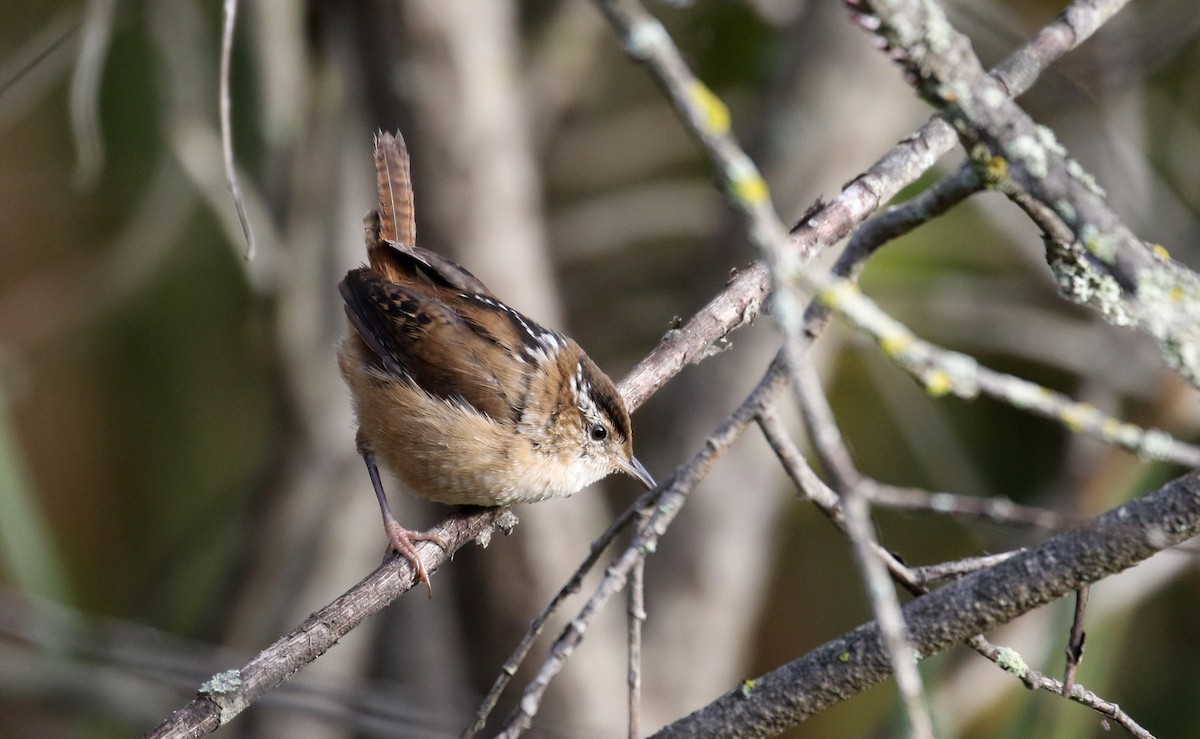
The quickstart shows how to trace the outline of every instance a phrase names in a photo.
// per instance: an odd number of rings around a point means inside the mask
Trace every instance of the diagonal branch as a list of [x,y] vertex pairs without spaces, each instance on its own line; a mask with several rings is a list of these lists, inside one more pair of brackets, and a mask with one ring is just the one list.
[[[878,553],[882,548],[876,536],[870,512],[870,502],[858,482],[860,478],[839,435],[827,429],[822,433],[816,433],[819,424],[837,429],[832,420],[832,411],[825,396],[815,369],[809,361],[804,366],[792,368],[796,394],[805,412],[806,426],[813,436],[822,435],[826,437],[824,458],[843,458],[839,491],[846,533],[851,542],[868,597],[886,647],[908,724],[911,739],[933,738],[934,734],[932,719],[926,704],[924,689],[917,666],[917,657],[901,612],[900,602],[889,575],[888,568],[893,556]],[[835,447],[840,453],[831,452]]]
[[[1132,718],[1113,703],[1080,686],[1067,686],[1028,668],[1014,650],[990,644],[982,635],[976,635],[967,641],[968,646],[1003,669],[1017,675],[1027,687],[1040,689],[1065,696],[1114,720],[1133,734],[1143,739],[1152,736]],[[822,482],[806,463],[781,423],[769,408],[759,414],[759,424],[767,440],[788,473],[796,483],[805,497],[811,502],[842,531],[849,533],[849,517],[837,495]],[[876,560],[884,564],[893,580],[914,595],[923,596],[930,592],[929,585],[942,580],[957,578],[988,568],[1021,554],[1024,550],[916,569],[909,568],[888,551],[873,541],[864,541],[865,546],[856,542],[856,549],[872,552]],[[897,664],[896,636],[884,633],[884,638],[893,666]],[[874,484],[864,478],[860,484],[865,495]],[[838,435],[825,433],[830,445],[838,445]],[[841,450],[834,455],[849,459],[848,450]],[[808,406],[821,406],[822,401],[809,399]],[[812,387],[800,391],[803,396],[813,393]],[[860,479],[857,471],[852,469],[851,479]],[[809,436],[819,436],[815,429],[809,428]],[[814,417],[806,415],[806,420],[811,423]]]
[[1132,232],[1106,202],[1104,192],[1079,163],[1071,159],[1050,130],[1035,123],[996,79],[985,73],[966,36],[951,26],[940,6],[929,0],[845,0],[855,17],[881,39],[919,93],[953,125],[970,157],[994,171],[1005,171],[1010,180],[1053,211],[1072,232],[1079,250],[1066,256],[1052,254],[1052,266],[1067,298],[1095,307],[1113,325],[1134,326],[1157,340],[1165,360],[1193,385],[1200,386],[1200,276],[1170,259],[1165,249],[1145,243]]
[[[410,564],[401,557],[389,557],[383,564],[339,598],[318,611],[240,668],[219,673],[208,680],[189,704],[177,710],[158,727],[144,735],[145,739],[164,739],[168,737],[194,737],[210,733],[229,722],[243,710],[325,652],[368,617],[378,612],[414,585],[415,578]],[[507,508],[467,509],[451,516],[432,531],[447,543],[446,551],[430,543],[421,543],[417,549],[428,571],[433,572],[448,560],[452,554],[471,541],[488,537],[497,529],[511,529],[516,520]]]
[[[914,644],[923,658],[937,654],[976,634],[985,632],[1088,584],[1125,570],[1158,552],[1200,534],[1200,473],[1193,473],[1169,483],[1153,493],[1108,512],[1086,526],[1059,535],[987,569],[968,576],[908,604],[902,611]],[[876,623],[860,627],[753,681],[753,691],[737,690],[663,729],[656,737],[773,735],[885,679],[891,668]]]

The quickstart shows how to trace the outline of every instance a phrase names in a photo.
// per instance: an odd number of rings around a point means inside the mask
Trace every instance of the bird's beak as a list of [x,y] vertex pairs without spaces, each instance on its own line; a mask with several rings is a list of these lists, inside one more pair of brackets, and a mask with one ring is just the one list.
[[649,472],[646,469],[635,457],[631,457],[629,461],[618,460],[617,464],[621,471],[634,478],[649,490],[655,488],[656,484]]

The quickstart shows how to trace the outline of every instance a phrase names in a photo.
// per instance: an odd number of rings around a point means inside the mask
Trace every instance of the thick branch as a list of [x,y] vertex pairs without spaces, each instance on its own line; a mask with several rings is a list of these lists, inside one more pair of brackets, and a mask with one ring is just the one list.
[[[1086,526],[1055,537],[986,570],[980,571],[912,602],[902,610],[914,644],[923,658],[936,654],[1088,584],[1122,571],[1162,550],[1200,534],[1200,473],[1193,473],[1169,483],[1155,492],[1111,511]],[[874,622],[863,626],[758,679],[752,689],[740,688],[662,730],[657,737],[770,735],[781,732],[829,706],[864,690],[890,675],[890,663]]]

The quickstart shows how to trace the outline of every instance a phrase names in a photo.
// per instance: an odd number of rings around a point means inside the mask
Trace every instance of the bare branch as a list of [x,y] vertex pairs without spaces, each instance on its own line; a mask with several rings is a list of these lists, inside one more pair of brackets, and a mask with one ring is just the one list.
[[864,296],[850,280],[828,281],[818,297],[821,301],[850,320],[853,325],[873,337],[885,355],[916,378],[931,396],[938,397],[949,393],[969,400],[982,393],[1006,402],[1015,407],[1058,422],[1072,432],[1087,435],[1111,445],[1131,451],[1146,459],[1171,461],[1191,468],[1200,467],[1200,447],[1179,440],[1160,429],[1145,429],[1105,414],[1092,405],[1075,401],[1066,396],[1027,380],[985,367],[969,355],[940,347],[918,337]]
[[[901,614],[900,607],[888,570],[901,565],[882,548],[875,538],[868,500],[857,484],[860,475],[851,462],[814,369],[807,363],[793,372],[810,438],[822,438],[822,458],[836,460],[826,466],[838,468],[835,477],[841,481],[841,501],[829,506],[831,512],[840,508],[841,518],[831,517],[850,538],[873,611],[880,626],[913,737],[933,737],[933,723],[926,704],[923,687],[916,666],[917,659]],[[772,445],[809,498],[829,500],[830,494],[819,485],[812,485],[816,477],[796,453],[777,418],[769,410],[759,415],[759,423]]]
[[1085,639],[1084,620],[1090,590],[1089,586],[1085,585],[1076,592],[1076,601],[1068,643],[1066,649],[1066,663],[1063,682],[1062,695],[1070,696],[1074,687],[1076,673],[1083,656]]
[[[875,537],[869,501],[860,485],[861,475],[854,466],[839,430],[815,369],[810,362],[806,362],[792,373],[807,430],[827,469],[831,470],[841,495],[840,505],[845,532],[851,541],[873,611],[880,625],[907,717],[911,737],[933,737],[933,724],[927,706],[914,652],[900,610],[900,605],[889,575],[889,566],[895,559],[889,554],[881,554],[882,549]],[[784,432],[776,419],[760,415],[760,423],[776,451],[788,456]],[[797,479],[811,481],[816,475],[801,474]],[[818,491],[806,491],[810,498],[824,494]],[[803,464],[802,460],[793,457],[791,464]]]
[[501,667],[500,673],[477,710],[475,722],[463,731],[461,739],[468,739],[482,731],[490,714],[502,693],[523,662],[537,637],[541,634],[546,623],[568,597],[579,592],[583,579],[591,570],[618,533],[626,528],[635,517],[653,505],[657,497],[655,490],[645,493],[615,519],[603,533],[592,542],[589,554],[547,606],[531,621],[528,630],[514,651]]
[[[811,501],[842,531],[847,528],[841,502],[836,494],[824,485],[808,466],[775,415],[767,408],[757,418],[765,436],[789,474],[795,480],[807,499]],[[870,546],[877,560],[885,564],[891,577],[912,594],[922,596],[929,593],[929,584],[981,571],[1009,560],[1026,550],[913,569],[908,568],[891,553],[872,541]],[[1149,734],[1114,704],[1081,687],[1069,693],[1071,699],[1115,720],[1138,737]],[[995,646],[977,634],[966,642],[968,646],[1003,669],[1012,672],[1012,650]],[[1027,669],[1020,675],[1028,686],[1047,689],[1059,683],[1039,674],[1036,682]],[[739,691],[747,698],[745,685]],[[869,489],[870,481],[864,481],[863,486]],[[756,680],[746,684],[757,684]]]
[[[845,534],[847,526],[841,500],[816,474],[807,463],[773,411],[768,407],[758,414],[758,423],[765,437],[788,474],[797,485],[804,498],[812,503],[841,531]],[[870,545],[875,556],[885,563],[894,580],[915,596],[927,591],[918,584],[912,572],[891,553],[873,541]]]
[[973,557],[927,566],[912,568],[912,573],[916,582],[922,586],[926,587],[949,580],[956,579],[987,568],[1006,560],[1024,550],[1018,550],[998,554]]
[[[797,383],[795,391],[809,441],[827,474],[832,478],[834,487],[842,491],[858,486],[863,478],[853,462],[848,448],[836,423],[832,409],[821,384],[821,379],[811,362],[805,362],[793,372],[793,378]],[[809,308],[819,304],[813,301]]]
[[[1063,685],[1058,681],[1030,668],[1016,651],[1007,647],[998,647],[989,643],[981,637],[976,637],[968,643],[974,649],[1020,679],[1030,689],[1037,689],[1059,696],[1063,695]],[[1088,707],[1100,714],[1114,720],[1131,734],[1139,739],[1155,739],[1154,735],[1139,724],[1115,703],[1106,700],[1076,683],[1068,696],[1072,701]]]
[[[1057,536],[985,570],[973,574],[909,603],[902,611],[919,654],[926,658],[1081,587],[1126,569],[1160,551],[1200,534],[1200,474],[1194,473],[1171,482],[1151,494],[1110,511],[1087,526]],[[750,694],[736,690],[660,731],[657,737],[760,735],[777,733],[889,676],[891,668],[876,623],[862,626],[757,679]],[[1029,672],[1023,664],[1013,669],[1024,678]]]
[[[932,396],[952,393],[964,398],[973,398],[979,390],[1059,422],[1070,428],[1153,459],[1167,459],[1192,467],[1200,467],[1200,448],[1179,442],[1160,430],[1144,430],[1104,415],[1092,406],[1076,402],[1031,383],[984,367],[967,355],[942,349],[920,339],[863,295],[851,280],[819,276],[805,271],[803,254],[786,248],[782,227],[770,203],[768,189],[750,158],[743,152],[730,132],[728,112],[718,98],[691,73],[664,27],[635,0],[610,0],[600,5],[622,36],[628,53],[648,65],[690,131],[705,148],[733,205],[746,219],[747,236],[760,251],[776,289],[772,297],[773,314],[786,338],[799,336],[801,325],[800,287],[817,294],[824,305],[847,316],[855,326],[876,338],[885,354],[919,379]],[[785,342],[792,368],[802,366],[794,341]],[[804,222],[811,227],[831,213],[826,206]],[[1200,331],[1200,314],[1187,330]],[[953,191],[973,185],[967,177]],[[984,75],[994,87],[999,84]]]
[[954,125],[970,157],[994,170],[1005,170],[1015,183],[1057,214],[1085,251],[1075,260],[1060,259],[1051,264],[1066,297],[1097,309],[1111,324],[1136,327],[1156,339],[1166,361],[1191,383],[1200,386],[1200,276],[1171,260],[1164,249],[1141,242],[1106,203],[1104,192],[1078,162],[1072,161],[1049,129],[1037,126],[993,77],[985,74],[967,38],[951,26],[940,7],[927,0],[903,0],[879,4],[870,0],[846,0],[850,8],[889,46],[891,57],[901,64],[919,93]]
[[[871,256],[890,241],[906,234],[950,209],[983,188],[985,181],[971,163],[964,163],[955,173],[942,179],[905,203],[890,207],[877,216],[865,222],[854,234],[849,243],[839,256],[832,269],[832,274],[843,278],[856,279]],[[828,321],[829,309],[821,303],[813,303],[805,310],[805,330],[812,335],[819,333]]]
[[863,492],[873,504],[884,507],[915,511],[925,511],[968,520],[984,520],[1007,525],[1020,525],[1049,530],[1061,530],[1082,519],[1050,510],[1016,504],[1006,497],[995,496],[984,498],[941,492],[932,492],[880,483],[874,480],[864,479],[860,484]]
[[[958,141],[950,125],[937,116],[909,135],[791,231],[788,241],[803,255],[819,254],[847,235],[881,205],[910,185]],[[729,332],[755,319],[770,288],[766,266],[758,263],[736,275],[722,292],[699,311],[683,329],[669,332],[651,354],[630,371],[622,384],[627,403],[636,408],[688,363],[696,363],[709,356],[713,344]],[[993,71],[1014,97],[1026,91],[1047,66],[1086,40],[1129,0],[1079,0],[1038,34],[1034,40],[1015,51]],[[621,26],[626,44],[631,42],[627,27]]]
[[851,489],[843,493],[843,510],[845,514],[847,532],[853,544],[859,567],[862,572],[870,602],[889,658],[908,721],[910,736],[917,739],[934,737],[932,719],[926,706],[924,691],[917,667],[917,654],[911,641],[898,598],[890,579],[885,565],[872,548],[877,546],[869,513],[869,504],[865,497]]
[[642,625],[646,618],[644,599],[644,584],[645,558],[639,558],[634,564],[626,590],[627,594],[628,650],[628,739],[639,739],[641,732],[640,728],[642,667]]
[[[206,682],[195,699],[175,712],[158,727],[144,735],[146,739],[161,739],[198,736],[209,733],[232,720],[243,710],[332,647],[342,637],[368,617],[379,611],[413,586],[416,578],[409,562],[402,557],[390,556],[382,565],[343,595],[311,616],[291,632],[278,640],[240,668],[219,673]],[[510,530],[516,521],[508,508],[467,509],[450,517],[432,531],[447,543],[446,551],[425,541],[416,548],[427,570],[432,573],[468,542],[489,537],[495,529]]]

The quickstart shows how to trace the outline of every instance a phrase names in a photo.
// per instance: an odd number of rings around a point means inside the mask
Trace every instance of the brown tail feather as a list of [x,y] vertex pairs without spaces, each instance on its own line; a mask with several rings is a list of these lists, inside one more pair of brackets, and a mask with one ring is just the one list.
[[403,138],[399,133],[379,132],[375,140],[375,160],[379,203],[380,237],[385,240],[407,245],[415,245],[415,227],[413,197],[410,174],[409,156]]
[[367,217],[365,224],[368,258],[371,268],[391,282],[402,283],[421,271],[425,280],[461,291],[486,296],[490,294],[485,286],[467,270],[444,257],[416,246],[413,198],[407,149],[400,133],[381,132],[376,134],[375,147],[379,210]]

